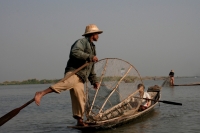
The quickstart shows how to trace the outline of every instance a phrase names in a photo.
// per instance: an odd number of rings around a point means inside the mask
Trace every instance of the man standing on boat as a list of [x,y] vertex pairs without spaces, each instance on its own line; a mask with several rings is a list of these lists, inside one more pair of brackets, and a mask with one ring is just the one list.
[[169,74],[170,80],[170,85],[173,86],[174,84],[174,70],[171,70]]
[[80,126],[87,126],[87,124],[83,122],[83,119],[85,107],[85,102],[84,83],[86,82],[87,78],[94,87],[94,89],[97,89],[99,85],[96,75],[94,71],[94,62],[97,62],[98,60],[96,53],[95,46],[93,42],[98,40],[99,36],[98,34],[100,34],[104,31],[99,30],[97,26],[93,24],[89,24],[91,25],[86,26],[85,33],[81,36],[86,36],[83,38],[78,40],[72,45],[69,57],[66,68],[65,69],[65,77],[69,76],[73,71],[82,66],[87,62],[93,62],[93,63],[91,63],[86,67],[82,69],[65,80],[65,79],[51,86],[45,90],[37,92],[36,91],[35,98],[35,103],[39,106],[41,98],[45,95],[52,92],[59,93],[66,90],[70,90],[70,92],[72,104],[73,117],[77,120],[77,125]]

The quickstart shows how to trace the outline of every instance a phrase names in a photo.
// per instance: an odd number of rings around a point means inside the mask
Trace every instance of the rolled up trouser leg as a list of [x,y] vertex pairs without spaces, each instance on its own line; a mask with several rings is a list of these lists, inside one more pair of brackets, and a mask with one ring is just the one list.
[[[71,99],[72,103],[72,110],[74,118],[83,118],[85,106],[85,100],[84,85],[80,79],[76,74],[75,74],[71,76],[67,79],[61,82],[59,82],[51,86],[51,87],[55,92],[59,93],[66,90],[70,90]],[[66,73],[65,77],[67,77],[67,75],[71,74],[71,72],[67,72],[69,73]]]

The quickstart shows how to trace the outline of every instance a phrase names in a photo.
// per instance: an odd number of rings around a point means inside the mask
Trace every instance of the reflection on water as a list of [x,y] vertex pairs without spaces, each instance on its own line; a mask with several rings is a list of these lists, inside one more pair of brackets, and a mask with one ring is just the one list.
[[170,94],[173,96],[174,96],[174,89],[175,91],[174,86],[171,87],[169,87]]
[[[200,102],[199,104],[200,98],[199,96],[200,92],[200,86],[176,86],[172,88],[168,87],[163,87],[161,94],[162,94],[161,99],[164,100],[178,102],[183,104],[183,106],[172,105],[168,104],[161,103],[155,107],[156,108],[144,117],[138,119],[127,124],[113,129],[104,131],[100,131],[100,133],[141,133],[170,133],[168,132],[178,133],[187,132],[198,133],[200,129],[199,124],[200,126]],[[1,127],[0,128],[0,132],[5,133],[14,133],[18,132],[23,133],[34,133],[55,132],[64,133],[68,132],[73,133],[81,133],[81,131],[76,130],[67,128],[67,126],[74,125],[77,123],[72,117],[71,104],[71,100],[68,91],[58,94],[54,93],[44,96],[41,102],[41,106],[37,106],[33,103],[27,107],[20,111],[20,113]],[[32,99],[36,91],[46,89],[50,85],[18,85],[14,86],[0,86],[0,117],[12,110],[22,105],[28,101]],[[180,84],[184,84],[188,83],[199,82],[200,78],[187,78],[183,79],[175,79],[175,83]],[[160,85],[163,83],[163,80],[148,80],[143,82],[147,88],[155,84]]]

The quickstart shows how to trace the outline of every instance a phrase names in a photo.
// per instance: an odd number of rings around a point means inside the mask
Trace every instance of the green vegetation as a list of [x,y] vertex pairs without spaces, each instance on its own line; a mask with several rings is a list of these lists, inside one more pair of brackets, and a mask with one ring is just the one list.
[[0,83],[0,85],[15,85],[30,84],[50,84],[55,83],[59,81],[59,79],[50,80],[44,79],[40,80],[34,79],[27,79],[29,80],[19,81],[6,81],[2,83]]
[[[119,76],[106,76],[108,77],[103,77],[103,81],[118,81],[123,77]],[[127,83],[134,82],[134,80],[138,78],[138,77],[131,76],[127,76],[121,81],[123,81]],[[100,78],[99,77],[99,79],[100,79]]]
[[[19,81],[6,81],[2,83],[0,83],[0,85],[15,85],[30,84],[50,84],[57,83],[60,79],[49,80],[45,79],[40,80],[34,79],[27,79],[29,80]],[[119,76],[106,76],[108,77],[103,77],[103,81],[118,81],[123,77]],[[167,77],[162,76],[158,77],[154,76],[156,77],[147,76],[146,77],[142,77],[142,80],[165,80]],[[140,77],[129,76],[127,76],[122,80],[127,83],[133,82],[139,78]],[[175,77],[178,78],[192,78],[190,77]],[[97,78],[100,80],[100,77]]]

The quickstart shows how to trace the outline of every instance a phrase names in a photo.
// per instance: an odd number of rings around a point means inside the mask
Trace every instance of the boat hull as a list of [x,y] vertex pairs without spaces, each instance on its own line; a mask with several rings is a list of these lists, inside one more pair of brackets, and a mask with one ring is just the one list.
[[154,97],[151,98],[155,100],[153,103],[150,107],[143,111],[138,112],[134,113],[136,112],[131,112],[131,111],[126,113],[123,115],[119,117],[114,118],[110,120],[96,122],[95,124],[93,123],[87,123],[90,125],[86,126],[68,126],[68,128],[72,128],[84,131],[90,131],[99,130],[103,130],[112,128],[120,126],[139,119],[139,118],[143,117],[147,115],[152,111],[153,111],[155,106],[157,105],[159,100],[160,100],[161,97],[160,90],[156,91],[148,90],[149,94],[150,92]]

